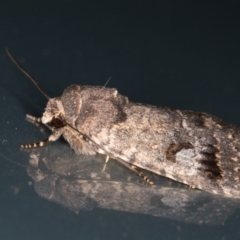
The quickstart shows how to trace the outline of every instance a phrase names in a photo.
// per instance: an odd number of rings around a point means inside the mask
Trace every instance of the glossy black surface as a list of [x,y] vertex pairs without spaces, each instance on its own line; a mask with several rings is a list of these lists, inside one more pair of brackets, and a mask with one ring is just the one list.
[[168,1],[122,1],[118,3],[111,1],[38,1],[0,1],[0,95],[1,122],[0,135],[0,239],[7,239],[215,239],[238,239],[240,235],[239,204],[229,204],[229,213],[224,223],[219,225],[190,223],[185,221],[147,215],[102,209],[95,209],[91,211],[80,211],[78,215],[61,206],[41,198],[36,193],[33,187],[33,181],[28,176],[25,168],[6,160],[5,157],[27,166],[30,154],[19,149],[20,144],[42,140],[48,135],[48,131],[41,133],[37,127],[24,120],[26,112],[40,117],[47,101],[32,84],[12,63],[6,55],[4,48],[8,47],[11,52],[39,83],[49,96],[60,96],[64,89],[71,84],[88,85],[104,85],[108,78],[112,77],[107,86],[114,87],[134,101],[183,109],[207,112],[219,116],[227,122],[240,125],[239,96],[240,82],[240,30],[239,2],[233,0],[212,2],[172,0]]

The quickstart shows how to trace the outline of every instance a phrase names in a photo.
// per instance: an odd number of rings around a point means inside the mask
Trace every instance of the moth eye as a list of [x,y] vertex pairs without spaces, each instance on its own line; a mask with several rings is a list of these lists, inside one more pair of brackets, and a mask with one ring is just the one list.
[[52,124],[55,128],[60,128],[66,125],[64,123],[60,118],[56,118],[54,116],[51,122]]

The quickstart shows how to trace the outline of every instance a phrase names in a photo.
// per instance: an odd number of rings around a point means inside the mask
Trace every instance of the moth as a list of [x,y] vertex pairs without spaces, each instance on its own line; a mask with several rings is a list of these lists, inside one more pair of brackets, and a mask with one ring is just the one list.
[[140,175],[149,183],[153,183],[150,179],[143,175],[139,169],[144,169],[157,174],[208,192],[235,198],[240,198],[240,186],[239,182],[240,172],[240,128],[225,123],[220,119],[209,114],[183,110],[176,110],[169,108],[131,102],[127,97],[120,94],[116,89],[99,86],[84,86],[72,85],[65,89],[60,97],[51,98],[43,92],[34,79],[21,67],[7,50],[7,54],[17,67],[29,77],[48,100],[48,102],[42,117],[38,118],[27,115],[30,120],[42,123],[52,130],[52,134],[45,140],[35,143],[22,145],[23,148],[42,147],[48,142],[55,141],[62,136],[76,153],[89,155],[102,154],[117,160]]

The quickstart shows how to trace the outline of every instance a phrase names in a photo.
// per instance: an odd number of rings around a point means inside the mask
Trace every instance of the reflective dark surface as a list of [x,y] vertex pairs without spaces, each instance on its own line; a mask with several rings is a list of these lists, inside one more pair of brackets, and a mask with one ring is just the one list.
[[[240,70],[239,1],[219,1],[215,4],[191,1],[135,1],[116,3],[112,2],[82,1],[35,2],[29,1],[0,1],[0,107],[1,111],[0,146],[0,215],[0,239],[210,239],[238,239],[240,235],[239,205],[237,201],[214,196],[198,191],[189,190],[184,186],[159,177],[159,184],[165,188],[174,188],[177,193],[182,192],[192,199],[191,209],[177,208],[176,214],[155,216],[142,211],[149,205],[145,204],[141,211],[126,211],[123,200],[121,208],[97,207],[91,211],[79,210],[78,214],[63,206],[39,197],[34,188],[34,181],[27,174],[27,168],[31,152],[19,151],[20,144],[43,140],[49,134],[47,129],[42,132],[38,128],[24,120],[26,112],[40,117],[46,104],[45,99],[25,76],[10,62],[5,53],[6,46],[16,58],[35,78],[50,97],[60,96],[66,87],[73,83],[81,85],[104,85],[108,78],[112,77],[107,86],[117,88],[121,94],[128,96],[130,100],[169,107],[208,112],[222,118],[227,122],[240,125],[240,115],[239,108]],[[116,177],[120,184],[128,183],[129,177],[132,183],[141,186],[142,182],[134,174],[120,167],[112,160],[104,172]],[[65,154],[73,158],[73,153],[61,140],[39,153],[56,158],[57,149],[68,149]],[[197,209],[207,209],[204,217],[211,216],[211,222],[201,224],[193,217],[189,220],[187,213],[193,216]],[[9,161],[5,157],[27,166],[25,168]],[[89,162],[88,170],[95,169]],[[101,158],[96,161],[101,166]],[[165,206],[156,205],[165,210]],[[182,214],[179,209],[186,210]],[[220,209],[217,215],[215,209]],[[43,164],[40,169],[45,169]]]
[[[59,143],[45,148],[31,150],[29,164],[27,168],[28,175],[34,180],[34,187],[38,195],[46,199],[57,203],[77,213],[82,210],[90,211],[96,208],[107,209],[148,215],[158,217],[163,217],[186,222],[201,224],[216,225],[223,224],[227,218],[234,210],[240,206],[238,199],[234,200],[232,199],[210,194],[199,190],[190,190],[188,186],[181,184],[174,183],[151,173],[151,179],[155,182],[153,186],[148,185],[136,175],[134,176],[129,170],[117,165],[115,161],[111,159],[110,163],[104,164],[103,156],[91,156],[77,155],[64,144]],[[145,172],[146,175],[150,173]]]

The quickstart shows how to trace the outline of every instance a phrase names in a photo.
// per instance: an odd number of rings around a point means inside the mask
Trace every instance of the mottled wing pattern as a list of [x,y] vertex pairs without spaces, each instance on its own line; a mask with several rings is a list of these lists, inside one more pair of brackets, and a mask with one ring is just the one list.
[[210,192],[232,196],[240,195],[239,190],[239,157],[238,150],[240,133],[238,128],[222,123],[222,121],[210,115],[203,113],[196,113],[188,111],[176,111],[166,108],[160,108],[131,103],[125,109],[126,117],[126,121],[108,125],[100,130],[91,132],[91,137],[98,145],[103,146],[104,150],[123,160],[139,167],[170,178],[204,190]]

